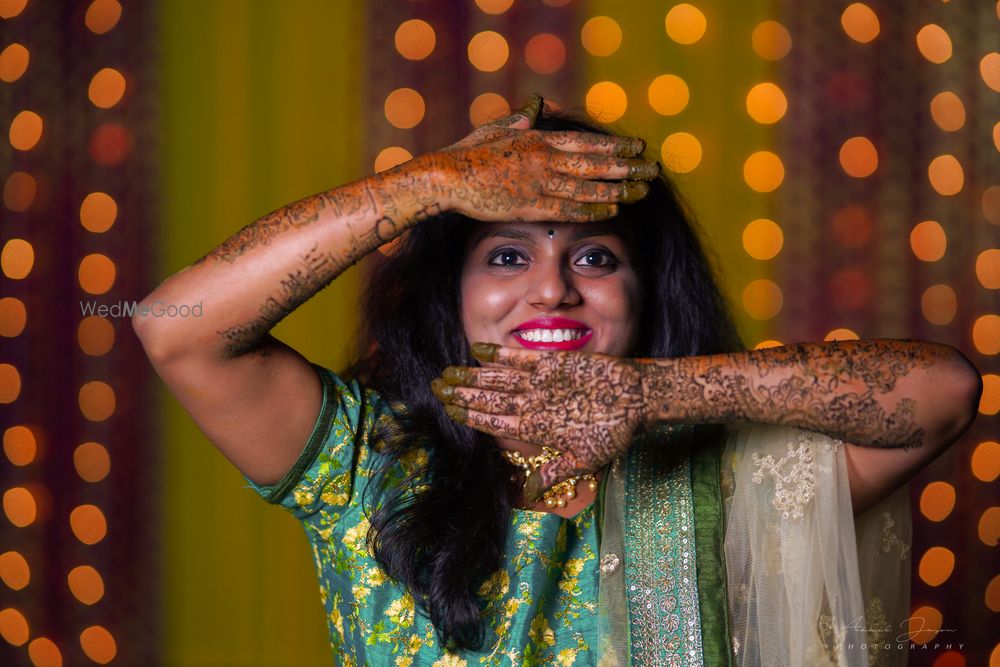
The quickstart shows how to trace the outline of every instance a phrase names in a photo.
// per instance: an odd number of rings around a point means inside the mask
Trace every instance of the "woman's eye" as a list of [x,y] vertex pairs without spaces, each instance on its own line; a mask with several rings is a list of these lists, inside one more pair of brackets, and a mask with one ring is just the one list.
[[526,263],[522,254],[515,250],[502,250],[494,254],[490,257],[489,264],[499,266],[516,266]]
[[580,266],[599,267],[608,267],[615,266],[617,262],[616,258],[609,252],[601,250],[590,250],[581,255],[575,264]]

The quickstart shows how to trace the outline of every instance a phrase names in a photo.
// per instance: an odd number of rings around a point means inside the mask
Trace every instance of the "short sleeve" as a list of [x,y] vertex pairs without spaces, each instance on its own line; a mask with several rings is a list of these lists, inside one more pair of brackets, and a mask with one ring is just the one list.
[[350,500],[359,447],[369,439],[370,431],[374,429],[373,411],[375,407],[377,394],[363,389],[356,380],[346,382],[332,371],[316,364],[312,364],[320,378],[322,387],[322,401],[319,415],[309,438],[296,462],[284,477],[273,485],[262,486],[245,477],[249,487],[256,491],[269,503],[281,506],[302,520],[327,507],[347,505]]

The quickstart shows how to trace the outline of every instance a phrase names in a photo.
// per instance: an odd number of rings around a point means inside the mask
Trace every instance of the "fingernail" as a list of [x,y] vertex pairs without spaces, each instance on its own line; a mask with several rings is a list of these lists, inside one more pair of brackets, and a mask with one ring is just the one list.
[[594,203],[586,203],[582,205],[585,211],[590,215],[592,219],[597,220],[607,219],[613,217],[617,212],[617,208],[615,204]]
[[630,138],[617,146],[617,155],[620,156],[632,157],[640,155],[644,152],[646,145],[645,141],[640,138]]
[[624,190],[622,201],[627,203],[637,201],[645,197],[649,191],[649,184],[643,181],[629,181],[623,181]]
[[441,378],[436,378],[431,383],[431,388],[434,395],[442,401],[446,403],[454,396],[455,388],[447,383]]
[[524,114],[533,121],[537,118],[543,106],[543,98],[538,93],[533,93],[523,108],[519,112]]
[[649,180],[656,178],[660,173],[660,166],[658,162],[652,161],[637,161],[629,164],[627,177],[630,179]]
[[454,421],[461,423],[465,423],[467,416],[467,410],[463,407],[447,404],[444,407],[445,414]]
[[466,381],[468,375],[467,370],[463,367],[458,367],[450,366],[445,368],[441,375],[444,382],[452,385],[456,384],[460,384]]
[[537,471],[533,471],[527,476],[522,493],[526,502],[533,503],[537,502],[541,497],[543,492],[541,475]]
[[499,345],[479,342],[474,342],[471,347],[471,353],[473,357],[480,361],[491,362],[495,361]]

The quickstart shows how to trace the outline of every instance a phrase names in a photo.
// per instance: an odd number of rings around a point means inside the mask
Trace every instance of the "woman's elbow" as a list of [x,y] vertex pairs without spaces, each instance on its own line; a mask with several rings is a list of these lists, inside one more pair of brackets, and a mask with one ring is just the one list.
[[982,376],[967,357],[955,348],[951,348],[953,353],[947,364],[946,374],[941,379],[940,387],[947,387],[950,408],[949,413],[950,419],[945,431],[946,445],[949,445],[960,437],[972,424],[977,414],[983,388]]

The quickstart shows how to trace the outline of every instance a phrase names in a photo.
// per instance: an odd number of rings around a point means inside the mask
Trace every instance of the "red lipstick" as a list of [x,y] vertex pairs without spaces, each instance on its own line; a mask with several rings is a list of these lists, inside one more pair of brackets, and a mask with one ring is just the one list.
[[562,317],[550,317],[546,316],[533,319],[520,324],[512,333],[515,340],[522,346],[529,349],[558,350],[578,350],[585,346],[593,336],[593,332],[585,323]]

